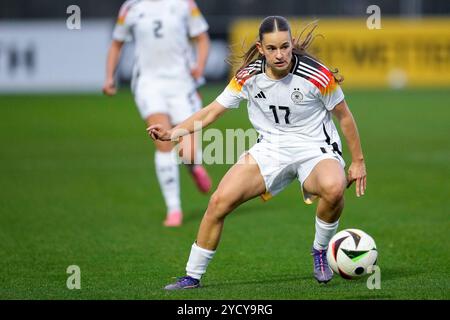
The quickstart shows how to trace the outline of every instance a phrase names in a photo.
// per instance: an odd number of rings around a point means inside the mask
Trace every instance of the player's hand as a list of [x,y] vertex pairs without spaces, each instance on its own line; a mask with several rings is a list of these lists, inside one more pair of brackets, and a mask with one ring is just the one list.
[[348,171],[347,182],[347,188],[349,188],[353,182],[356,182],[356,193],[357,197],[364,195],[366,188],[366,182],[367,182],[366,178],[367,176],[365,164],[363,160],[358,161],[352,162],[350,166]]
[[105,82],[102,90],[104,94],[108,96],[112,96],[116,94],[116,88],[115,84],[114,79],[107,79]]
[[149,135],[153,140],[170,141],[171,139],[171,131],[169,130],[164,129],[162,125],[158,124],[154,124],[156,125],[152,125],[147,128],[147,131]]
[[202,77],[203,75],[203,69],[197,66],[198,67],[196,67],[191,70],[191,74],[194,79],[196,80]]

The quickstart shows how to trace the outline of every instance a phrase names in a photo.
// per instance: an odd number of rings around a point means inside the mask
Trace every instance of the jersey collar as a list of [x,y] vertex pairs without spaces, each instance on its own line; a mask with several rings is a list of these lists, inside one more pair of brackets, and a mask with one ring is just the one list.
[[293,57],[292,59],[293,63],[291,68],[290,73],[294,73],[297,69],[299,63],[299,59],[297,55],[293,53]]

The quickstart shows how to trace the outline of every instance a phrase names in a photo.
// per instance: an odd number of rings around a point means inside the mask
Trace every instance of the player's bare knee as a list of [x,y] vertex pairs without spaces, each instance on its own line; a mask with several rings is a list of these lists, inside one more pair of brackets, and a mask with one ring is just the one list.
[[345,186],[346,185],[342,182],[340,181],[336,181],[330,180],[322,186],[322,190],[321,198],[322,198],[329,203],[335,205],[339,204],[342,200],[344,196]]
[[232,205],[231,203],[224,193],[220,191],[215,191],[211,197],[209,202],[208,207],[206,214],[208,218],[217,219],[219,220],[224,218],[232,209]]

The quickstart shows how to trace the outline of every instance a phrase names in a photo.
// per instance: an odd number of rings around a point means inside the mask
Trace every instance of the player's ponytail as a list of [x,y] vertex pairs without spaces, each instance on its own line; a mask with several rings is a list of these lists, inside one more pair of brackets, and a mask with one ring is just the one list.
[[[293,53],[298,55],[302,55],[310,57],[315,60],[320,61],[320,60],[310,53],[308,49],[309,49],[316,37],[324,37],[320,34],[314,34],[315,29],[318,27],[318,19],[308,24],[300,33],[293,45]],[[339,72],[337,68],[330,70],[332,72],[336,82],[340,84],[343,82],[344,78]]]
[[[317,29],[319,20],[315,20],[307,24],[300,33],[294,43],[293,53],[299,55],[307,56],[315,60],[320,61],[320,60],[310,53],[309,50],[310,47],[316,37],[324,37],[320,34],[314,34],[314,31]],[[334,79],[337,83],[341,83],[344,81],[344,77],[339,74],[339,69],[335,68],[336,69],[330,70],[334,77]]]

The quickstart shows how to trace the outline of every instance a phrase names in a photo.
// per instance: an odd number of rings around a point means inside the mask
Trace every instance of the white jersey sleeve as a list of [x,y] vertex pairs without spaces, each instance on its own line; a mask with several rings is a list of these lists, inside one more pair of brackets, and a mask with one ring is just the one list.
[[325,89],[326,90],[321,90],[320,93],[319,97],[320,99],[323,103],[326,109],[329,111],[333,110],[335,106],[343,100],[344,100],[344,94],[341,88],[336,82],[333,77],[329,84],[328,85]]
[[189,7],[188,24],[189,36],[191,37],[195,37],[205,32],[209,29],[209,26],[206,21],[194,0],[188,0]]
[[331,111],[340,102],[344,99],[344,95],[332,72],[324,65],[315,59],[307,55],[298,56],[298,63],[296,69],[295,74],[305,79],[315,87],[315,95],[323,104],[327,111]]
[[133,40],[131,29],[132,23],[132,14],[130,14],[130,10],[135,3],[140,0],[129,0],[124,2],[119,11],[118,19],[114,28],[113,35],[113,39],[122,42],[129,41]]
[[238,108],[240,103],[244,98],[245,100],[245,96],[242,91],[242,87],[241,85],[240,87],[235,78],[233,78],[228,85],[224,90],[216,99],[216,101],[226,108]]
[[240,101],[245,100],[249,100],[249,83],[253,82],[255,78],[254,76],[262,72],[262,65],[263,63],[261,59],[249,63],[250,64],[243,68],[238,71],[236,75],[230,82],[221,95],[215,99],[222,105],[227,108],[238,108]]

